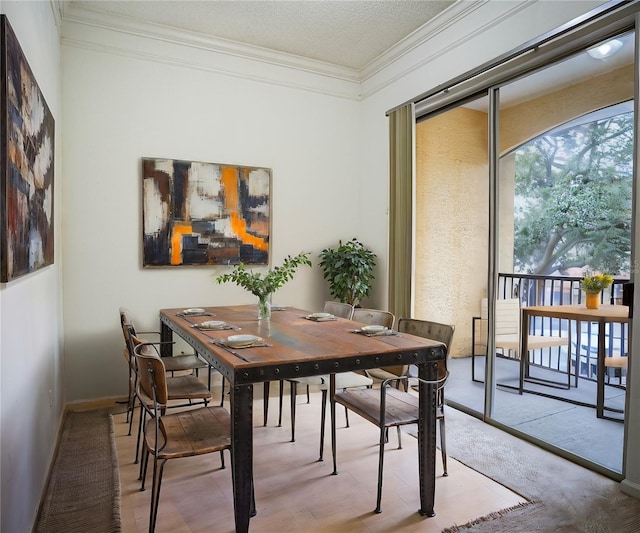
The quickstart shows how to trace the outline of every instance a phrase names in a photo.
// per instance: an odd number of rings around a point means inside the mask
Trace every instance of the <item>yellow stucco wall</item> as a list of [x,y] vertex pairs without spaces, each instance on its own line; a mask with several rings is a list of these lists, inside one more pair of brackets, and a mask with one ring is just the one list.
[[416,229],[415,318],[455,324],[456,330],[450,352],[451,356],[468,355],[471,341],[471,317],[480,312],[480,303],[487,277],[488,213],[487,115],[483,112],[462,108],[458,108],[418,124],[416,128]]

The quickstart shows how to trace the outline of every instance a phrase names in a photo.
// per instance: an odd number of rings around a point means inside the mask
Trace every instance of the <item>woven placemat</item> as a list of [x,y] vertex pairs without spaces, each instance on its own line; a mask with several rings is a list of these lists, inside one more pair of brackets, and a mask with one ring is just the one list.
[[102,409],[92,411],[67,413],[56,457],[51,472],[35,533],[121,533],[120,504],[120,483],[115,443],[113,420],[109,410]]

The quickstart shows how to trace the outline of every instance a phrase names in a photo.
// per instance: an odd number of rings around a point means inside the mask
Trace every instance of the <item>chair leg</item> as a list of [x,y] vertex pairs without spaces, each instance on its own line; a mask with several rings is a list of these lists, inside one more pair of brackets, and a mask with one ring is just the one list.
[[221,397],[220,406],[222,407],[224,406],[225,390],[225,380],[224,376],[222,376],[221,391]]
[[330,407],[331,429],[332,452],[333,466],[333,470],[332,475],[337,475],[336,447],[336,415],[335,411],[336,407],[336,402],[332,397],[330,400]]
[[290,397],[291,415],[291,442],[295,442],[295,431],[296,409],[297,386],[297,382],[293,381],[290,381],[290,393],[291,399]]
[[128,432],[128,436],[131,436],[133,420],[134,419],[136,402],[136,396],[134,395],[131,400],[131,405],[130,403],[129,409],[130,413],[128,419],[129,427]]
[[268,413],[269,401],[269,396],[270,382],[265,380],[263,387],[263,426],[267,426]]
[[383,425],[380,428],[379,457],[378,474],[377,501],[376,507],[374,513],[381,513],[382,482],[383,480],[383,467],[384,457],[385,437],[386,429]]
[[139,423],[137,439],[136,446],[136,452],[134,462],[134,464],[138,464],[142,435],[142,430],[144,414],[144,409],[141,402],[140,406],[140,410]]
[[345,405],[345,409],[346,427],[348,428],[350,427],[349,422],[348,410]]
[[143,449],[143,456],[140,463],[139,479],[141,483],[140,491],[144,491],[146,490],[145,486],[149,457],[150,454],[145,442]]
[[223,450],[220,451],[221,465],[221,469],[225,469],[225,463]]
[[310,387],[307,383],[306,390],[307,400],[307,404],[311,403],[310,402]]
[[279,385],[279,410],[278,427],[281,427],[282,423],[283,398],[284,390],[284,380],[280,380]]
[[445,428],[445,418],[443,414],[439,421],[440,431],[440,445],[442,458],[443,468],[443,475],[444,477],[448,476],[447,465],[446,443]]
[[398,444],[398,449],[402,449],[401,436],[401,430],[400,426],[396,426],[397,430]]
[[156,524],[162,478],[165,464],[166,464],[167,460],[163,460],[158,467],[158,461],[154,455],[154,462],[153,485],[151,499],[149,533],[154,533]]

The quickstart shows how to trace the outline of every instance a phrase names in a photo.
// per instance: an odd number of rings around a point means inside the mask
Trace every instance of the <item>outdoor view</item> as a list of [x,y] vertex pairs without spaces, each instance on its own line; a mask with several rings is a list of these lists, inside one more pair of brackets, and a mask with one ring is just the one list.
[[619,277],[628,277],[630,267],[633,145],[633,111],[618,112],[628,106],[621,105],[589,115],[531,140],[516,150],[514,234],[514,272],[527,274],[580,276],[585,267]]

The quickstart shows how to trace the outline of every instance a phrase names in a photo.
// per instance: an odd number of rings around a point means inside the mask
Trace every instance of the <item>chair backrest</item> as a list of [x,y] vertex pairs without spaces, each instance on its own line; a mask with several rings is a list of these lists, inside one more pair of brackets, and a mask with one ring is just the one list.
[[446,360],[449,356],[451,343],[455,329],[455,325],[450,325],[429,321],[415,319],[401,318],[398,322],[398,331],[441,342],[445,345],[445,359],[439,366],[438,378],[440,379],[446,376],[447,370]]
[[441,342],[446,346],[446,357],[448,357],[453,336],[455,330],[455,326],[429,321],[405,318],[401,318],[398,322],[398,331]]
[[496,302],[495,313],[496,311],[495,326],[495,335],[514,334],[519,334],[520,308],[520,301],[517,299],[498,299]]
[[395,317],[392,313],[385,311],[375,309],[355,308],[353,313],[352,320],[369,325],[379,325],[384,326],[390,329],[393,327],[395,321]]
[[133,324],[133,321],[131,317],[130,313],[128,309],[120,306],[119,310],[121,325],[128,324]]
[[136,346],[134,350],[136,362],[138,370],[138,385],[142,393],[149,398],[155,399],[157,408],[161,409],[165,407],[168,400],[168,396],[165,367],[155,348],[152,344],[146,343],[135,336],[133,339]]
[[351,304],[334,301],[326,301],[324,304],[324,312],[330,313],[335,316],[348,319],[351,319],[353,314],[354,308]]

